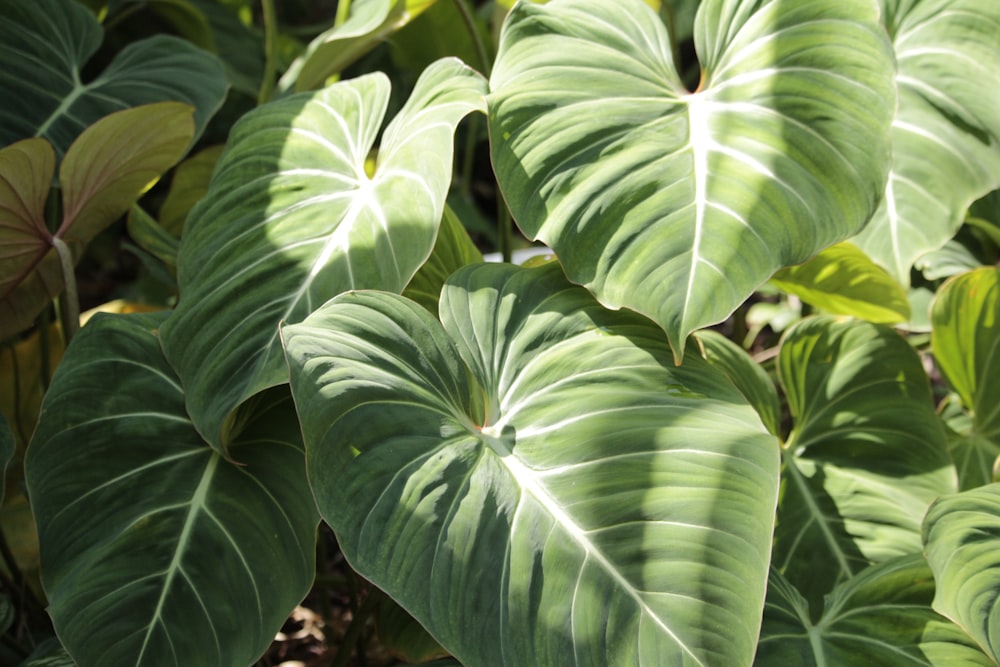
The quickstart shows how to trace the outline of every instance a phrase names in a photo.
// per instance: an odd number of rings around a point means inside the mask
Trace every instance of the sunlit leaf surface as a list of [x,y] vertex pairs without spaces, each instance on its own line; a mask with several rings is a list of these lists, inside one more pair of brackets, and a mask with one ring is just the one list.
[[351,564],[400,602],[455,656],[469,665],[749,665],[756,643],[771,545],[778,470],[777,442],[730,381],[695,354],[677,368],[660,328],[635,314],[607,312],[582,288],[569,285],[556,263],[533,269],[488,264],[462,268],[447,282],[440,304],[440,323],[418,304],[385,292],[354,292],[337,297],[301,323],[283,328],[295,399],[303,426],[312,485],[324,518],[332,525]]

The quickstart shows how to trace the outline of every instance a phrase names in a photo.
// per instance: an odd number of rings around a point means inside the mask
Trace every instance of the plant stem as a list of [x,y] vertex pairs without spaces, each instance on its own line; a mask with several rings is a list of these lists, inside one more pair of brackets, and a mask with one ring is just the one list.
[[346,22],[350,14],[351,0],[339,0],[337,7],[334,25],[339,26]]
[[79,320],[80,316],[78,292],[76,284],[72,252],[66,243],[59,237],[55,236],[50,240],[59,257],[65,284],[65,293],[59,301],[60,307],[60,317],[67,347],[79,328]]
[[263,77],[258,95],[258,106],[266,103],[272,98],[276,82],[276,57],[278,37],[278,23],[274,0],[261,0],[261,4],[265,34],[265,63]]
[[474,114],[469,118],[462,160],[462,168],[460,184],[460,189],[462,193],[467,199],[471,199],[472,195],[472,185],[475,156],[475,152],[479,129],[480,118],[478,114]]
[[384,595],[381,590],[373,586],[369,591],[364,601],[355,613],[346,631],[339,649],[332,662],[330,667],[347,667],[354,648],[360,639],[369,618]]
[[465,0],[453,0],[453,3],[458,11],[473,42],[480,64],[480,69],[483,74],[488,77],[491,71],[491,61],[480,33],[475,23],[474,17]]
[[511,214],[502,197],[498,193],[498,226],[499,248],[503,262],[509,263],[512,262],[513,228],[513,223]]

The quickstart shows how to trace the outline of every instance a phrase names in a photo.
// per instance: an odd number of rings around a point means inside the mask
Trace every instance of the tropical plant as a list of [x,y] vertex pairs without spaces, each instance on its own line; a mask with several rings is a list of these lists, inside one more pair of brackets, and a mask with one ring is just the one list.
[[[82,665],[251,665],[263,654],[291,611],[315,585],[317,525],[331,527],[349,574],[371,582],[333,664],[346,665],[369,616],[378,616],[381,643],[407,660],[484,665],[1000,665],[1000,408],[1000,268],[1000,44],[1000,5],[993,0],[579,0],[521,1],[341,0],[328,24],[296,26],[271,2],[156,1],[0,0],[0,150],[0,335],[16,369],[38,356],[34,411],[19,370],[0,435],[8,504],[29,507],[38,531],[40,590],[3,540],[2,630],[34,624],[43,594],[57,641],[3,648],[27,666],[57,659]],[[97,314],[74,336],[78,310],[73,267],[111,225],[168,289],[157,312]],[[514,266],[511,223],[553,255]],[[462,35],[451,49],[419,39],[427,33]],[[765,305],[786,318],[749,322]],[[498,250],[506,262],[484,263],[479,249]]]

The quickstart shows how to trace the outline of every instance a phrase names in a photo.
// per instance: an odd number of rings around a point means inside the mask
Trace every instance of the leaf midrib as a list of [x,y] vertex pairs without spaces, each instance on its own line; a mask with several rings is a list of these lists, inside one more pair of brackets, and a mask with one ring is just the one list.
[[492,432],[491,427],[485,427],[482,432],[481,436],[515,480],[519,488],[533,496],[558,525],[562,527],[570,537],[584,552],[588,558],[592,557],[599,565],[637,605],[640,609],[644,613],[673,640],[682,651],[691,657],[695,664],[704,667],[706,666],[681,639],[648,605],[632,584],[619,572],[602,551],[587,538],[586,533],[565,511],[538,480],[533,472],[521,462],[506,444]]

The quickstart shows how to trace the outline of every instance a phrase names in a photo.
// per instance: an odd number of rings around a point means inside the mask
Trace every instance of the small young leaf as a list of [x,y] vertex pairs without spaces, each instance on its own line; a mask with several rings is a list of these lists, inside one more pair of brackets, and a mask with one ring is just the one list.
[[785,291],[796,295],[809,304],[831,314],[853,316],[870,322],[886,324],[904,322],[910,318],[910,307],[905,288],[853,244],[845,242],[827,248],[805,263],[779,270],[770,281]]

